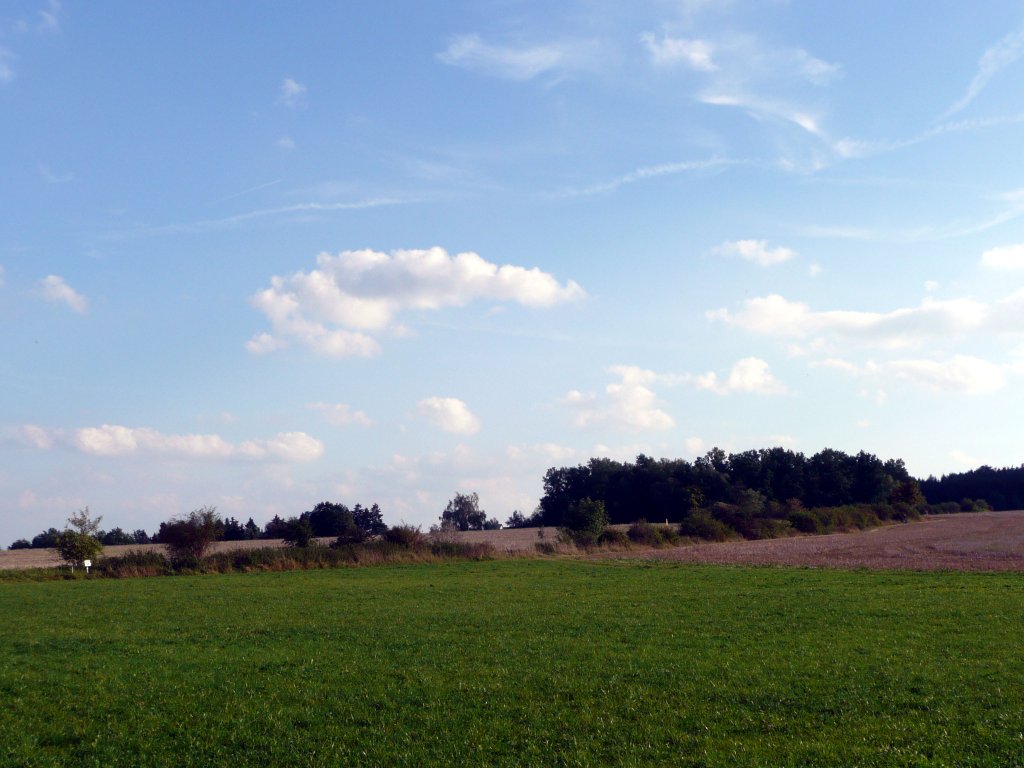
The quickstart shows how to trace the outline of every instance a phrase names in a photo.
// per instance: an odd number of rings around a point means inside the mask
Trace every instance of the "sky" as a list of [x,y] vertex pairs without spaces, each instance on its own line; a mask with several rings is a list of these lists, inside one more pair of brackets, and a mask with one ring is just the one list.
[[493,518],[535,509],[546,468],[586,462],[591,456],[695,458],[716,445],[730,452],[781,445],[810,455],[826,447],[902,458],[916,477],[1024,462],[1020,436],[1024,343],[1024,6],[1013,2],[755,0],[534,0],[140,3],[123,0],[5,0],[0,15],[0,543],[31,536],[87,505],[109,527],[156,529],[161,521],[208,504],[241,520],[296,515],[320,502],[380,504],[387,522],[429,526],[454,494],[474,492]]

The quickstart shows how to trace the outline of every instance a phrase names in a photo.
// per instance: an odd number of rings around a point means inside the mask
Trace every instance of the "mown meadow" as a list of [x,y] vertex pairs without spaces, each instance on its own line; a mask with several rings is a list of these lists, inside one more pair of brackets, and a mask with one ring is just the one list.
[[731,765],[1000,766],[1024,763],[1024,579],[1023,575],[709,567],[630,562],[524,559],[346,569],[134,579],[0,583],[0,765],[136,766],[521,765]]

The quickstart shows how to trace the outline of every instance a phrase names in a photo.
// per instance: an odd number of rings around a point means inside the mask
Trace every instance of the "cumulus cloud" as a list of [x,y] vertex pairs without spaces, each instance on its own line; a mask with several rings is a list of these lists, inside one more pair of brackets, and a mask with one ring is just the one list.
[[719,69],[712,59],[714,45],[706,40],[679,38],[675,38],[665,35],[659,40],[651,33],[643,33],[640,38],[650,56],[652,63],[658,66],[666,66],[682,63],[695,70],[706,72],[712,72]]
[[419,416],[432,425],[445,431],[458,434],[472,435],[478,432],[480,428],[479,419],[473,414],[465,403],[459,399],[447,397],[431,397],[421,400],[417,405],[417,412]]
[[306,405],[308,409],[322,413],[327,422],[335,426],[344,426],[353,425],[367,427],[372,426],[373,422],[363,411],[357,410],[344,403],[331,403],[317,402]]
[[[898,380],[922,386],[931,390],[975,396],[989,394],[1005,387],[1007,382],[1004,368],[989,361],[966,355],[955,355],[943,360],[923,359],[901,359],[878,363],[872,361],[862,366],[844,360],[832,358],[811,365],[831,369],[849,376],[871,379],[877,383]],[[865,395],[870,395],[871,390],[865,390]]]
[[307,86],[289,77],[283,79],[280,89],[280,99],[283,104],[290,107],[298,106],[303,100],[307,91]]
[[238,452],[243,456],[255,459],[279,460],[293,462],[306,462],[314,460],[322,456],[324,451],[324,446],[320,441],[304,432],[295,431],[291,432],[279,433],[273,438],[267,440],[247,441],[238,446]]
[[618,365],[607,368],[608,372],[616,376],[619,380],[606,385],[604,398],[571,390],[563,400],[576,410],[575,423],[578,427],[605,424],[633,431],[660,430],[670,429],[676,425],[674,419],[660,407],[658,399],[651,387],[662,378],[653,371],[626,365]]
[[705,313],[709,320],[724,323],[757,333],[786,338],[802,338],[818,336],[835,337],[893,349],[915,345],[927,340],[944,339],[976,333],[1021,333],[1024,319],[1024,290],[998,302],[986,303],[967,298],[939,301],[927,297],[918,307],[901,308],[885,312],[874,312],[845,310],[815,311],[803,302],[791,301],[777,294],[747,300],[737,312],[722,308]]
[[537,45],[507,46],[486,43],[476,33],[455,37],[444,51],[437,56],[444,63],[478,71],[505,79],[526,81],[543,74],[588,69],[595,65],[598,59],[597,45],[590,41],[562,41]]
[[249,441],[236,445],[215,434],[165,434],[153,429],[106,424],[96,427],[87,427],[66,432],[62,430],[49,430],[33,425],[25,425],[20,429],[24,439],[38,449],[47,449],[60,443],[86,454],[99,457],[154,456],[195,460],[220,460],[236,457],[273,461],[309,461],[319,458],[323,453],[324,447],[320,441],[303,432],[282,432],[270,439]]
[[88,306],[87,299],[68,285],[62,277],[54,275],[49,275],[40,281],[40,288],[44,299],[51,302],[64,304],[77,313],[86,313]]
[[401,330],[395,323],[396,314],[404,310],[436,310],[446,307],[459,307],[476,300],[518,303],[531,308],[543,308],[580,299],[586,294],[573,280],[561,285],[553,276],[536,268],[492,264],[471,251],[451,256],[442,248],[421,250],[398,250],[388,254],[371,250],[345,251],[335,256],[323,253],[317,257],[317,269],[272,278],[270,287],[254,295],[250,302],[270,320],[274,334],[258,333],[246,346],[251,352],[259,354],[273,351],[295,341],[327,356],[370,356],[379,352],[379,343],[370,333]]
[[715,248],[714,253],[725,256],[736,256],[748,261],[756,263],[763,267],[767,267],[782,263],[791,259],[795,256],[796,252],[788,248],[780,246],[773,248],[769,248],[767,242],[763,240],[740,240],[726,242]]
[[575,460],[579,454],[575,448],[548,442],[529,445],[511,445],[506,448],[505,455],[510,461],[529,463],[562,464]]
[[775,395],[787,393],[787,387],[773,375],[767,362],[755,357],[747,357],[736,362],[724,379],[713,372],[694,376],[688,375],[682,378],[698,388],[724,395],[736,393],[749,393],[765,395]]
[[1024,269],[1024,243],[992,248],[982,253],[981,265],[989,269],[1007,271]]

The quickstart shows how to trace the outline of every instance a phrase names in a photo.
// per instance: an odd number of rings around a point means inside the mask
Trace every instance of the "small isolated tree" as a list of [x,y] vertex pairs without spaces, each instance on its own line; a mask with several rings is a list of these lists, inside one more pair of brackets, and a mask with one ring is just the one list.
[[9,546],[9,550],[30,549],[32,545],[30,541],[26,539],[22,538],[16,540]]
[[463,494],[457,493],[453,499],[449,501],[440,518],[442,528],[453,528],[461,531],[472,530],[483,530],[487,519],[485,511],[479,508],[479,498],[476,492],[469,494]]
[[591,546],[595,544],[598,538],[608,525],[608,517],[604,502],[587,497],[571,505],[567,511],[563,523],[563,530],[570,539],[579,546]]
[[214,506],[204,506],[191,512],[186,516],[173,518],[166,523],[161,524],[159,536],[160,543],[165,544],[172,560],[178,563],[201,559],[205,554],[222,529],[222,524]]
[[58,534],[54,544],[63,561],[72,567],[80,565],[86,560],[91,560],[97,557],[102,550],[102,545],[97,536],[102,517],[92,517],[87,507],[68,517],[68,528]]

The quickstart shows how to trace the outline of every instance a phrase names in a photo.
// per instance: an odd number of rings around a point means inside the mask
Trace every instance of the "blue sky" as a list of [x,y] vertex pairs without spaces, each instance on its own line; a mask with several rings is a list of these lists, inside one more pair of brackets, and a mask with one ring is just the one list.
[[0,542],[37,533],[86,505],[110,526],[153,529],[164,519],[207,504],[241,519],[294,515],[322,500],[381,505],[388,521],[429,525],[455,492],[476,491],[493,517],[534,509],[545,469],[603,456],[696,457],[714,445],[733,451],[781,444],[809,454],[828,447],[902,457],[916,476],[1024,461],[1019,438],[1024,350],[1024,12],[1018,2],[958,3],[650,0],[646,2],[399,2],[199,4],[9,0],[0,9],[0,142],[4,171],[0,249],[0,376]]

